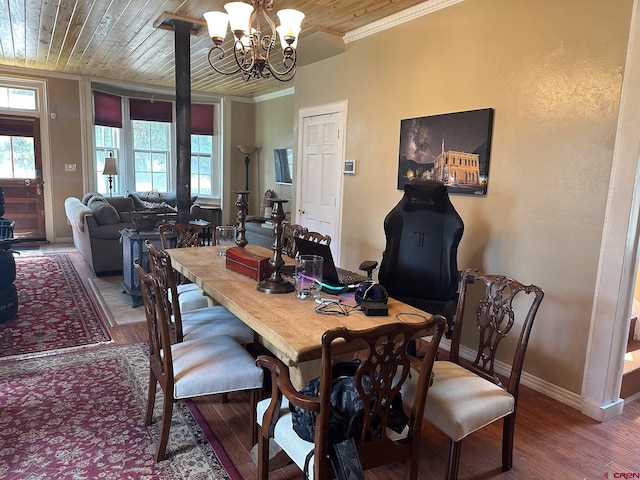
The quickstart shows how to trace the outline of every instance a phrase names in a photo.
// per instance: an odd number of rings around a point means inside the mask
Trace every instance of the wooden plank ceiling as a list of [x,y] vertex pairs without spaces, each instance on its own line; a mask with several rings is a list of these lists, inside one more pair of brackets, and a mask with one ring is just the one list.
[[[211,10],[222,10],[227,0],[168,0],[160,1],[138,0],[0,0],[0,65],[88,76],[94,79],[123,81],[163,87],[173,87],[175,82],[174,65],[174,32],[154,27],[154,22],[166,12],[177,16],[203,20],[203,12]],[[318,30],[344,34],[424,2],[424,0],[275,0],[272,13],[285,8],[295,8],[306,13],[300,40],[302,44],[305,35]],[[273,79],[255,79],[245,82],[238,75],[222,76],[212,70],[206,56],[212,44],[205,27],[190,38],[192,91],[248,97],[260,96],[290,87],[292,83],[283,83]],[[228,52],[231,42],[229,34],[223,48]]]

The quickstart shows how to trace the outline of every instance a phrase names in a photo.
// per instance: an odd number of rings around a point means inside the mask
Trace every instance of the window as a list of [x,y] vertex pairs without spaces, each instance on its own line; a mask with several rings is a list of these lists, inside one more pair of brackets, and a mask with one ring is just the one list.
[[156,190],[162,192],[169,191],[168,172],[169,159],[171,155],[170,136],[171,132],[170,124],[163,122],[132,120],[134,172],[134,189],[138,191],[147,191]]
[[[102,193],[108,193],[109,189],[108,176],[102,175],[104,168],[105,158],[111,156],[118,158],[118,151],[120,143],[119,137],[121,129],[107,126],[95,125],[94,131],[95,133],[95,153],[97,184],[96,190]],[[113,182],[113,193],[118,194],[122,193],[118,187],[118,181]]]
[[36,100],[36,89],[30,89],[0,86],[0,108],[3,108],[17,110],[27,110],[34,111],[37,109]]
[[[139,191],[171,191],[175,189],[176,161],[177,156],[173,140],[175,136],[175,124],[173,118],[173,103],[159,100],[154,101],[120,96],[94,91],[94,116],[96,183],[98,191],[108,193],[108,183],[101,173],[104,167],[104,159],[111,155],[117,158],[118,175],[114,184],[114,194],[128,189]],[[219,200],[221,189],[221,183],[218,137],[214,135],[213,120],[213,104],[192,104],[191,155],[191,194]]]
[[[212,167],[212,157],[213,147],[212,143],[213,135],[199,135],[191,134],[191,191],[192,195],[206,196],[209,197],[213,196]],[[216,194],[219,196],[217,189]]]

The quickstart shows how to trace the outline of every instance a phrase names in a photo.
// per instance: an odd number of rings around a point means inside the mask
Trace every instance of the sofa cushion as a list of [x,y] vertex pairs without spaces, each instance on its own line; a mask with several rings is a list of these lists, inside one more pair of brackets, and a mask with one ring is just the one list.
[[120,217],[116,208],[106,201],[94,201],[90,203],[89,207],[92,211],[98,225],[107,225],[121,223]]

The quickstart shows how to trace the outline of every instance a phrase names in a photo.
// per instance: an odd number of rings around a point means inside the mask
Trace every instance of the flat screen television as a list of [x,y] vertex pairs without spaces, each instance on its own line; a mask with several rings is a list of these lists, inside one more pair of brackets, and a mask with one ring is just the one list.
[[293,148],[284,148],[282,149],[274,149],[274,155],[275,173],[276,183],[285,184],[292,184],[293,153]]

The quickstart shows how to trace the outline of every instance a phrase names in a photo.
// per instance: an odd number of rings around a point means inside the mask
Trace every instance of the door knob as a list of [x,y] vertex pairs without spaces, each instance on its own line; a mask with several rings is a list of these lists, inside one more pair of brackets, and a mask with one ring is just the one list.
[[31,185],[31,181],[30,179],[26,179],[25,178],[24,183],[26,186],[30,186]]

